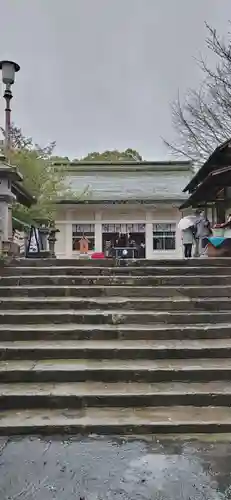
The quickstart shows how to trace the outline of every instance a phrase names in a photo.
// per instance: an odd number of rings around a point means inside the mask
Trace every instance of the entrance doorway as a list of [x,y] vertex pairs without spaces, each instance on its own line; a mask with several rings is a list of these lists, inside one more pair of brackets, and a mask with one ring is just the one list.
[[102,224],[102,249],[106,256],[110,253],[110,248],[114,247],[119,236],[119,234],[129,235],[130,236],[129,240],[134,242],[134,244],[137,248],[137,258],[145,258],[146,254],[145,239],[145,224],[135,223],[118,223],[114,224],[108,223],[110,224]]

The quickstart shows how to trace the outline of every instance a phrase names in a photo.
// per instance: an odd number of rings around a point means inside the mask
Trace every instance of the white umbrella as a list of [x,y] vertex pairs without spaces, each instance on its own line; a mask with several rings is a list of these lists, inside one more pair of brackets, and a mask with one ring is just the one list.
[[181,231],[185,230],[194,225],[197,219],[197,217],[192,215],[191,216],[187,216],[183,218],[179,221],[178,227]]

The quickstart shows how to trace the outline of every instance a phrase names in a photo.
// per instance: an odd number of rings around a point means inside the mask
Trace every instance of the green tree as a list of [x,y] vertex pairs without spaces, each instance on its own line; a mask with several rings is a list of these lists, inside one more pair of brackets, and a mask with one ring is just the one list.
[[129,148],[124,151],[112,150],[107,150],[103,152],[94,152],[90,153],[85,157],[80,160],[73,160],[76,161],[93,161],[91,162],[98,161],[116,162],[131,161],[142,161],[142,156],[135,150]]
[[173,153],[184,155],[193,160],[198,164],[203,163],[218,145],[231,137],[231,69],[231,33],[227,33],[227,38],[223,39],[217,34],[216,30],[207,25],[208,35],[206,42],[208,49],[215,55],[216,61],[216,66],[210,67],[203,59],[199,63],[203,72],[204,78],[199,90],[190,89],[186,97],[183,101],[179,97],[172,107],[172,116],[174,129],[177,135],[176,139],[173,143],[165,140],[165,143],[169,146]]
[[41,147],[33,142],[32,138],[28,138],[24,136],[21,130],[13,125],[11,129],[11,148],[8,154],[8,159],[11,164],[17,166],[23,177],[23,185],[36,199],[36,203],[29,208],[24,207],[16,202],[13,208],[13,215],[23,221],[30,223],[34,220],[39,218],[49,220],[50,222],[54,219],[57,199],[65,195],[69,197],[75,196],[66,185],[65,180],[65,171],[60,165],[60,168],[54,167],[52,159],[52,154],[55,146],[54,142],[44,147]]
[[62,161],[64,163],[69,163],[72,161],[68,158],[70,157],[64,156],[60,156],[52,155],[50,159],[53,162],[60,163],[61,165]]

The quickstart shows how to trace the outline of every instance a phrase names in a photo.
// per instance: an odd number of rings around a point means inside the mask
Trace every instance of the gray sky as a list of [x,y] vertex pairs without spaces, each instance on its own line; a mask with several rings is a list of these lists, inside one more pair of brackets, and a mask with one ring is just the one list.
[[[145,158],[157,160],[169,157],[170,153],[163,144],[161,137],[173,138],[170,104],[177,95],[178,88],[183,94],[189,86],[196,87],[201,83],[201,74],[195,59],[201,52],[205,54],[206,21],[216,28],[225,37],[229,29],[228,20],[231,16],[230,0],[30,0],[0,0],[1,23],[0,36],[1,59],[10,58],[22,65],[13,89],[12,114],[13,121],[38,142],[44,144],[52,140],[57,142],[56,154],[79,157],[95,150],[136,148]],[[4,105],[1,99],[0,110],[1,124],[4,120]]]

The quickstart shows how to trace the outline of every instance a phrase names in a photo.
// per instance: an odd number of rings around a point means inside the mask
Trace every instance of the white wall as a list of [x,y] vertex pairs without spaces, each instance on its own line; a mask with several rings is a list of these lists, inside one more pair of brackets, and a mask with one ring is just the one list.
[[[146,226],[146,256],[148,259],[157,258],[178,258],[182,256],[181,241],[181,235],[177,228],[177,224],[181,217],[180,211],[176,207],[165,204],[160,206],[131,205],[127,206],[123,205],[111,205],[107,207],[98,205],[96,206],[91,205],[87,206],[76,205],[61,207],[57,213],[56,222],[56,227],[61,231],[57,235],[56,252],[57,258],[69,258],[78,257],[78,252],[72,250],[72,224],[95,224],[95,251],[102,251],[102,224],[113,223],[144,223]],[[153,251],[153,223],[159,223],[157,222],[176,223],[176,251]]]

